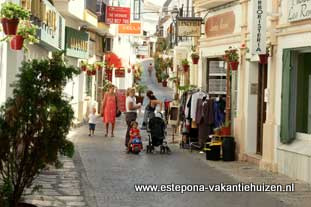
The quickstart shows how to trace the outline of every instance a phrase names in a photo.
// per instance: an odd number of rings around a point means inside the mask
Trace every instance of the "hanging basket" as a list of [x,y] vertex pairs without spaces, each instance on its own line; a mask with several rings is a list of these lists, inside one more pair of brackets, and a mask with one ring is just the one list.
[[11,45],[11,49],[16,50],[21,50],[23,47],[24,38],[20,35],[18,35],[14,36],[11,40],[10,45]]
[[167,87],[167,81],[165,80],[162,81],[162,86],[165,87]]
[[236,61],[234,62],[228,62],[229,66],[230,69],[234,71],[236,71],[238,68],[239,64],[240,63]]
[[96,75],[96,70],[93,70],[91,71],[92,75]]
[[184,72],[188,72],[190,67],[189,65],[183,65],[183,68]]
[[193,65],[194,64],[198,64],[199,60],[199,57],[193,57],[192,60]]
[[7,35],[16,35],[17,31],[17,28],[19,23],[19,19],[14,19],[2,18],[1,21],[3,29],[4,34]]
[[259,54],[259,63],[262,64],[267,64],[268,62],[268,60],[269,54]]

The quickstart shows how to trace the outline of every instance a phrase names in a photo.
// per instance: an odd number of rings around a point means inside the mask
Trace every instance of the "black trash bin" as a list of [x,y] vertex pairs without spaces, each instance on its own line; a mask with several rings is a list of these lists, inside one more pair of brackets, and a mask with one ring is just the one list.
[[206,145],[206,150],[205,148],[206,154],[206,160],[211,160],[216,161],[220,160],[220,158],[221,144],[219,143],[210,143]]
[[229,136],[225,137],[223,137],[222,144],[222,155],[223,161],[234,161],[235,159],[235,150],[236,144],[234,138],[235,137]]

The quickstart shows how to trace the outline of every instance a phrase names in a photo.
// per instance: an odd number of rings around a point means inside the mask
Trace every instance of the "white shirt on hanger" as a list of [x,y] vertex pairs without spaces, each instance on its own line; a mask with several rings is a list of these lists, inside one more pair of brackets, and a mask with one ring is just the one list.
[[191,112],[190,116],[192,119],[192,121],[195,121],[196,114],[197,108],[197,103],[199,99],[203,99],[204,95],[205,97],[206,95],[207,94],[201,91],[200,91],[198,92],[197,92],[192,95],[191,106]]

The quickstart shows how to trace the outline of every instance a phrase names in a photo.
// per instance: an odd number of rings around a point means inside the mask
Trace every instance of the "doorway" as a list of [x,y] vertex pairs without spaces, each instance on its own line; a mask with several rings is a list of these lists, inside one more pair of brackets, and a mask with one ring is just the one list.
[[257,142],[256,153],[260,155],[262,155],[263,143],[263,126],[266,120],[266,113],[267,105],[265,101],[265,90],[267,87],[267,71],[268,65],[266,64],[260,64],[259,62],[258,67],[259,71],[258,72],[258,90],[257,109]]

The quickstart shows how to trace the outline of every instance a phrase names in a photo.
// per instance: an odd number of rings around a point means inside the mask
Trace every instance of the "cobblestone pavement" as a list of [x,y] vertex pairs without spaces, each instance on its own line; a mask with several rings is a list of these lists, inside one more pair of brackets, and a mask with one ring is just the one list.
[[[124,144],[124,138],[126,127],[124,121],[124,117],[117,119],[115,137],[104,137],[104,129],[100,119],[98,120],[95,137],[87,137],[87,125],[76,130],[75,140],[76,146],[80,154],[89,182],[89,188],[94,190],[97,206],[102,207],[137,207],[190,206],[201,207],[206,206],[225,207],[229,206],[246,207],[266,206],[272,207],[283,206],[304,206],[302,205],[294,205],[293,198],[291,205],[288,205],[287,199],[282,199],[290,194],[282,195],[278,194],[235,192],[237,193],[218,193],[214,192],[194,193],[187,193],[183,194],[177,193],[139,193],[134,191],[134,184],[214,184],[225,183],[230,184],[241,182],[251,182],[253,174],[256,182],[260,181],[258,174],[265,175],[262,179],[267,178],[268,183],[275,183],[273,178],[279,175],[269,175],[269,177],[261,171],[248,164],[242,164],[238,162],[231,163],[213,162],[208,162],[203,159],[203,154],[189,153],[188,151],[179,149],[177,145],[171,146],[173,153],[170,155],[164,155],[157,152],[153,154],[147,154],[143,152],[138,155],[129,154],[125,153]],[[158,88],[155,82],[150,81],[143,79],[150,89],[154,90],[157,97],[163,98],[169,96],[173,92],[162,88]],[[302,198],[304,194],[309,192],[301,192],[296,194],[296,198]],[[239,175],[233,176],[234,171],[240,171]],[[144,143],[147,139],[146,134],[143,134]],[[247,172],[251,172],[249,177]],[[291,180],[287,178],[286,182]]]

